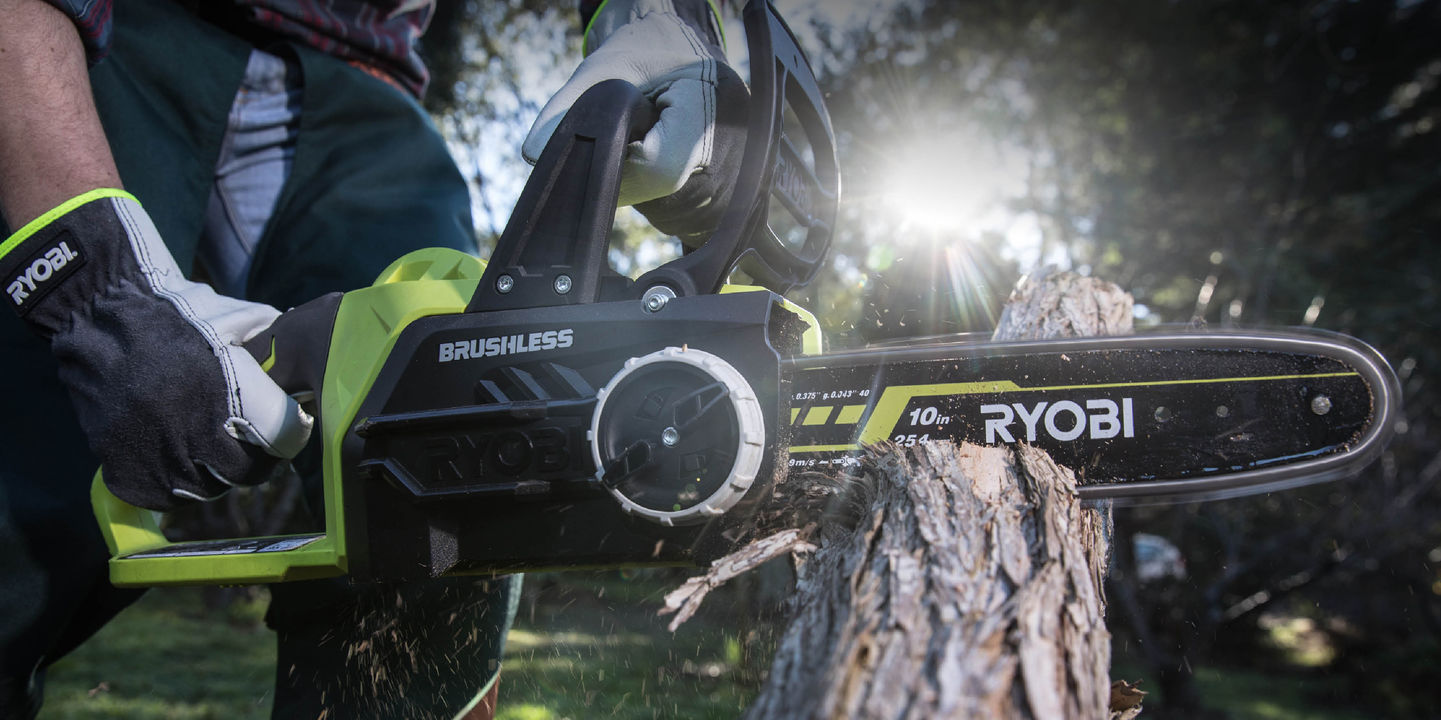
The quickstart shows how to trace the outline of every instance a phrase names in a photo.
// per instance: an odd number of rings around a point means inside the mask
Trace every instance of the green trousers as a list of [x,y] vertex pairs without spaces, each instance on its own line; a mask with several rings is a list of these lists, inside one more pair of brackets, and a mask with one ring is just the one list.
[[[442,141],[421,108],[398,90],[340,61],[304,47],[284,45],[266,49],[293,54],[302,70],[305,87],[294,164],[254,256],[247,297],[285,309],[330,291],[366,286],[392,260],[413,249],[441,246],[475,251],[467,190]],[[137,597],[138,592],[113,588],[106,578],[106,551],[89,509],[88,486],[98,461],[88,451],[47,348],[17,321],[0,318],[5,393],[0,401],[0,718],[29,717],[37,711],[45,667],[71,650]],[[267,621],[280,637],[274,717],[392,718],[451,717],[494,679],[520,587],[518,578],[437,581],[406,586],[350,585],[345,579],[274,585]],[[244,40],[192,15],[173,0],[129,0],[116,4],[115,44],[110,56],[91,71],[96,100],[125,185],[147,208],[181,267],[192,267],[228,113],[255,39]],[[394,672],[381,687],[373,682],[376,658],[354,658],[348,650],[369,640],[381,628],[406,646],[418,672]]]

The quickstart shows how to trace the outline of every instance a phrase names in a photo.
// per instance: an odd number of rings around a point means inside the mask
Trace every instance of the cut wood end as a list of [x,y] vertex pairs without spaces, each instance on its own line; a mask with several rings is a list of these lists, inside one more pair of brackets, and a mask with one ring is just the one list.
[[981,445],[965,442],[957,446],[946,444],[936,444],[927,447],[934,462],[947,455],[954,458],[965,477],[972,481],[974,491],[977,497],[988,503],[996,500],[1001,490],[1001,478],[1013,476],[1014,472],[1014,457],[1009,447]]
[[1012,292],[999,320],[993,340],[1009,340],[1125,334],[1132,332],[1133,298],[1119,287],[1106,281],[1069,272],[1058,272],[1051,266],[1022,278]]

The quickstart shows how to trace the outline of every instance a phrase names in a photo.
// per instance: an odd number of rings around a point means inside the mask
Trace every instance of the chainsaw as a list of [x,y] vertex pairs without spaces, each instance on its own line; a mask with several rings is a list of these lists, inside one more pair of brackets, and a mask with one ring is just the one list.
[[[1163,332],[1121,337],[1003,343],[953,337],[826,353],[817,319],[783,295],[815,277],[831,244],[840,190],[834,135],[818,83],[794,36],[767,1],[753,0],[742,10],[752,65],[746,143],[734,195],[717,229],[702,245],[631,280],[605,263],[625,150],[649,128],[654,111],[634,87],[617,80],[599,84],[575,103],[539,159],[488,262],[447,248],[416,251],[394,262],[370,288],[329,295],[288,311],[246,346],[278,383],[313,409],[323,452],[324,531],[271,537],[169,542],[155,513],[124,504],[96,477],[91,500],[110,549],[111,582],[124,586],[261,583],[347,575],[361,582],[565,568],[698,564],[727,551],[777,484],[807,472],[843,472],[870,445],[889,442],[905,446],[946,441],[1036,445],[1076,471],[1082,499],[1122,502],[1195,500],[1276,490],[1353,473],[1380,453],[1397,413],[1397,378],[1379,354],[1352,338],[1317,332]],[[726,284],[739,269],[752,284]]]

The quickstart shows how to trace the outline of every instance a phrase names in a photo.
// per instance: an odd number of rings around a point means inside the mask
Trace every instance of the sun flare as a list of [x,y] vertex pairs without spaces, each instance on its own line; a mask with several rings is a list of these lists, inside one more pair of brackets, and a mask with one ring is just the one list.
[[1004,232],[1015,213],[1007,207],[1006,200],[1021,195],[1025,188],[1026,170],[1016,154],[977,133],[957,129],[925,137],[909,138],[884,151],[887,158],[883,172],[879,199],[886,213],[902,226],[925,231],[974,237],[987,230]]

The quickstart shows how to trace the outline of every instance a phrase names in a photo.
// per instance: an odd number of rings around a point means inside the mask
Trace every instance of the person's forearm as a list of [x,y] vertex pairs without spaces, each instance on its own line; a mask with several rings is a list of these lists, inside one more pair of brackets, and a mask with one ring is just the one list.
[[41,0],[0,0],[0,87],[0,213],[14,230],[72,197],[100,187],[120,187],[119,177],[93,103],[82,43],[69,18]]

